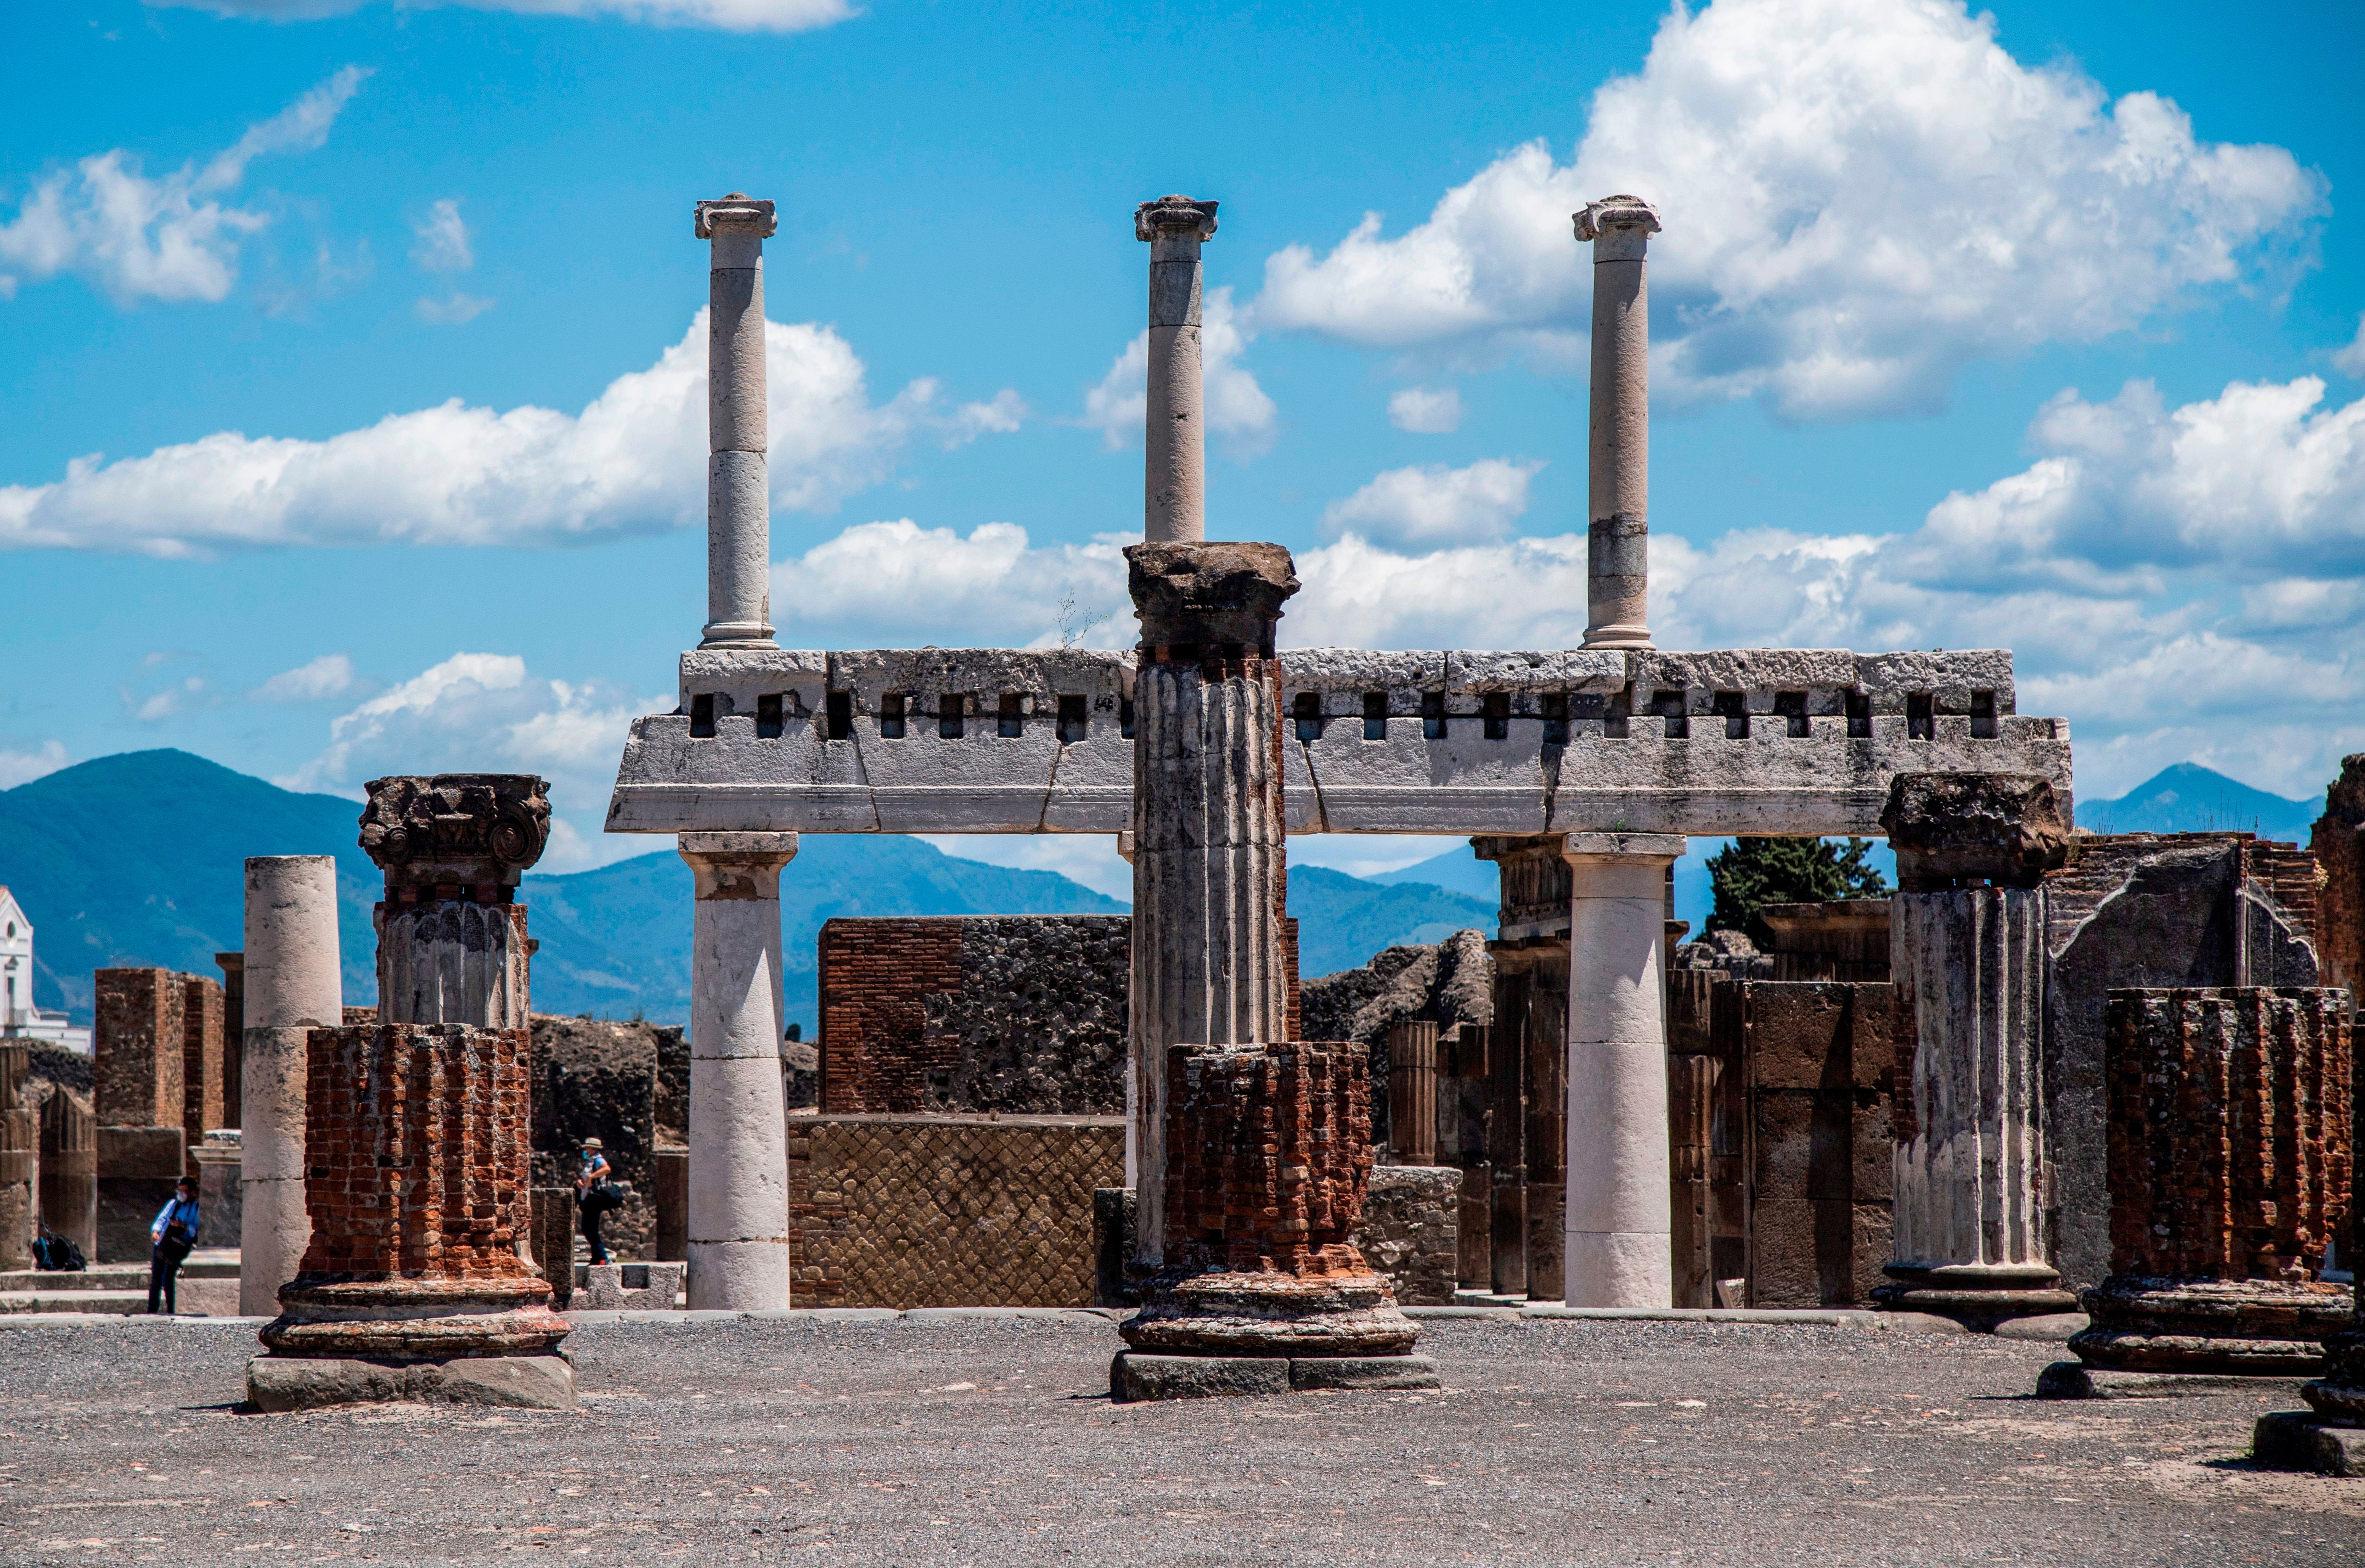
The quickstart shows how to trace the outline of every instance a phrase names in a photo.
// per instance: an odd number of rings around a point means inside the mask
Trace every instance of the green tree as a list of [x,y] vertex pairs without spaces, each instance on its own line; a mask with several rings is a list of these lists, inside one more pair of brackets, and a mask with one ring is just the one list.
[[1740,837],[1708,860],[1714,899],[1708,929],[1741,929],[1762,944],[1769,935],[1756,921],[1757,912],[1765,905],[1789,902],[1821,902],[1883,896],[1889,890],[1879,870],[1866,862],[1871,841],[1856,836],[1841,841],[1812,837]]

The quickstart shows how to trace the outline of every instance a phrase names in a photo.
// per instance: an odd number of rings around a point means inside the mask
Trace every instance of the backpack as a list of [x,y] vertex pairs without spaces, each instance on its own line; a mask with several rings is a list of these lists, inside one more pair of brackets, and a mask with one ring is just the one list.
[[86,1271],[86,1261],[76,1243],[44,1228],[32,1245],[36,1270],[41,1271]]

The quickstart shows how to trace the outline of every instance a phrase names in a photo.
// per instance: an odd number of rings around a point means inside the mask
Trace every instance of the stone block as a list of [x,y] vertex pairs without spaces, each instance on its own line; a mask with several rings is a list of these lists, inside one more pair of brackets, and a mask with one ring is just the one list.
[[1170,1356],[1123,1350],[1112,1358],[1111,1399],[1121,1402],[1285,1394],[1291,1391],[1291,1361],[1282,1358]]
[[576,1267],[572,1305],[575,1310],[623,1311],[674,1311],[683,1289],[686,1262],[668,1262],[590,1264]]
[[2259,1468],[2278,1471],[2312,1473],[2345,1478],[2365,1477],[2365,1428],[2334,1423],[2309,1412],[2275,1412],[2259,1417],[2254,1428],[2253,1457]]
[[1463,1172],[1447,1166],[1383,1166],[1371,1170],[1361,1226],[1351,1239],[1373,1269],[1388,1280],[1399,1305],[1451,1305],[1454,1300]]
[[1419,1355],[1372,1357],[1298,1358],[1289,1361],[1289,1386],[1295,1390],[1423,1390],[1441,1387],[1433,1359]]
[[2040,1374],[2034,1394],[2040,1399],[2159,1399],[2210,1396],[2232,1394],[2252,1395],[2275,1385],[2274,1379],[2192,1373],[2158,1373],[2119,1371],[2092,1367],[2078,1361],[2051,1362]]
[[263,1356],[249,1361],[247,1373],[247,1400],[258,1412],[281,1413],[361,1403],[424,1403],[521,1409],[572,1410],[577,1406],[572,1365],[564,1355],[552,1354],[511,1357],[462,1357],[439,1361]]
[[2040,1342],[2063,1343],[2090,1326],[2090,1318],[2083,1312],[2038,1315],[2002,1320],[1992,1330],[1995,1338]]
[[97,1172],[101,1179],[131,1179],[162,1180],[169,1185],[183,1173],[185,1158],[183,1131],[176,1119],[173,1126],[100,1126],[96,1130]]

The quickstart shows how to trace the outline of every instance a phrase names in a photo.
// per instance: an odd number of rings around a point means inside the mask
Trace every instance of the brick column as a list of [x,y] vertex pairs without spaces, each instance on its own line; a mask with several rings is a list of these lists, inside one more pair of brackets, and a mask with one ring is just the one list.
[[1170,196],[1139,205],[1135,213],[1137,238],[1151,245],[1147,365],[1145,450],[1145,539],[1152,543],[1205,540],[1205,411],[1202,368],[1202,244],[1216,233],[1217,203]]
[[[2350,1042],[2350,1115],[2346,1141],[2346,1170],[2350,1181],[2350,1202],[2345,1228],[2338,1232],[2338,1254],[2343,1266],[2352,1273],[2353,1311],[2347,1325],[2326,1341],[2326,1368],[2320,1378],[2302,1385],[2301,1394],[2320,1417],[2365,1425],[2365,1194],[2357,1191],[2357,1125],[2359,1106],[2365,1106],[2365,1054],[2356,1050],[2353,1032]],[[2365,767],[2365,758],[2351,758],[2350,762]],[[2347,993],[2352,1009],[2356,1000],[2354,991]],[[2352,775],[2344,765],[2344,784]],[[2327,1163],[2334,1156],[2327,1148]]]
[[222,1120],[219,1126],[230,1130],[241,1127],[242,1114],[242,1070],[244,1012],[244,955],[241,952],[221,952],[215,954],[215,964],[222,970]]
[[1983,1326],[2008,1317],[2072,1310],[2076,1297],[2058,1288],[2044,1224],[2042,1152],[2045,1147],[2040,1053],[2046,964],[2045,872],[2065,862],[2069,839],[2048,782],[2036,777],[1981,774],[1899,774],[1881,820],[1897,855],[1900,890],[1890,901],[1893,980],[1911,1036],[1910,1103],[1900,1108],[1894,1195],[1894,1259],[1873,1299],[1882,1308],[1931,1312]]
[[793,833],[705,833],[680,834],[679,852],[695,875],[688,1139],[687,1297],[691,1309],[767,1310],[790,1306],[792,1271],[789,1238],[788,1157],[780,1050],[783,1038],[779,876],[799,846]]
[[371,781],[358,841],[385,876],[385,899],[375,905],[379,1022],[388,1024],[459,1024],[488,1028],[527,1028],[531,1015],[526,907],[514,900],[523,872],[537,862],[548,838],[550,809],[544,781],[534,776],[452,774],[428,777],[395,776]]
[[2112,991],[2107,1001],[2105,1036],[2112,1275],[2079,1297],[2092,1323],[2068,1343],[2086,1365],[2122,1370],[2303,1375],[2322,1367],[2322,1344],[2348,1322],[2349,1290],[2318,1281],[2328,1238],[2348,1204],[2350,1036],[2345,991],[2307,988]]

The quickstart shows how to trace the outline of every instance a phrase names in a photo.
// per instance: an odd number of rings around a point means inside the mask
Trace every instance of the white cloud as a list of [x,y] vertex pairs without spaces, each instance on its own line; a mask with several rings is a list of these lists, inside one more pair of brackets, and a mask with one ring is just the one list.
[[[649,25],[706,28],[730,31],[789,33],[823,28],[857,14],[848,0],[446,0],[473,9],[594,18],[606,17]],[[149,4],[206,10],[216,15],[275,21],[297,21],[347,14],[362,9],[370,0],[149,0]],[[427,9],[438,0],[397,0],[398,5]]]
[[60,770],[67,765],[67,753],[59,740],[51,739],[40,743],[31,751],[0,750],[0,790],[11,789]]
[[440,300],[428,297],[421,297],[415,301],[414,311],[422,321],[437,325],[462,325],[492,308],[495,301],[489,298],[473,296],[455,289],[447,298]]
[[[1207,291],[1203,299],[1202,368],[1206,423],[1211,432],[1231,438],[1241,452],[1254,454],[1268,448],[1277,426],[1277,409],[1252,374],[1238,363],[1254,334],[1246,330],[1228,286]],[[1148,332],[1145,329],[1119,354],[1099,384],[1087,391],[1082,425],[1101,431],[1106,446],[1112,450],[1140,441],[1147,416]]]
[[1323,532],[1333,539],[1346,533],[1410,544],[1476,543],[1503,538],[1528,509],[1530,482],[1545,465],[1538,461],[1517,462],[1485,458],[1461,469],[1432,464],[1384,471],[1350,496],[1325,508],[1320,521]]
[[630,721],[642,713],[671,708],[673,696],[638,697],[606,685],[532,677],[524,659],[514,655],[462,652],[378,694],[331,722],[328,746],[292,774],[273,780],[283,788],[359,797],[367,779],[391,773],[475,771],[537,773],[550,781],[555,820],[553,840],[541,868],[562,871],[621,857],[646,847],[634,841],[605,841],[599,833]]
[[460,213],[457,198],[446,198],[434,201],[426,216],[413,226],[417,241],[412,253],[414,262],[425,270],[444,274],[468,271],[475,263],[469,230]]
[[1451,386],[1440,390],[1410,386],[1394,392],[1388,401],[1388,411],[1391,423],[1406,432],[1432,434],[1450,433],[1459,429],[1464,412],[1458,389]]
[[2322,206],[2322,182],[2280,148],[2201,142],[2177,106],[2146,91],[2110,100],[2099,85],[2066,66],[2025,67],[1995,43],[1993,17],[1969,16],[1959,0],[1718,0],[1695,15],[1679,6],[1664,20],[1641,73],[1610,81],[1594,98],[1585,137],[1566,166],[1541,140],[1515,149],[1442,197],[1425,221],[1392,238],[1373,212],[1325,255],[1294,245],[1270,257],[1250,325],[1315,330],[1370,346],[1472,345],[1565,360],[1589,315],[1589,259],[1573,239],[1569,215],[1588,199],[1631,191],[1658,205],[1666,229],[1652,241],[1658,389],[1679,397],[1759,397],[1790,418],[1862,415],[1937,404],[1965,364],[2057,341],[2090,341],[2138,326],[2209,286],[2242,284]]
[[[207,682],[200,677],[192,675],[151,694],[133,704],[133,717],[139,722],[154,722],[177,716],[207,695]],[[124,694],[126,702],[132,702],[131,695],[128,690]]]
[[782,638],[802,645],[890,645],[916,637],[944,646],[1058,646],[1065,637],[1081,645],[1118,648],[1134,641],[1135,626],[1121,549],[1128,536],[1104,535],[1089,543],[1030,547],[1026,530],[1007,522],[985,522],[964,538],[952,529],[927,529],[903,519],[858,524],[772,569],[772,602]]
[[2354,379],[2365,380],[2365,315],[2360,315],[2358,332],[2350,343],[2332,353],[2331,360],[2336,368]]
[[[21,201],[15,219],[0,226],[0,267],[37,281],[69,270],[84,274],[123,306],[143,299],[220,301],[235,284],[241,241],[269,226],[268,215],[218,200],[241,184],[249,162],[259,157],[317,149],[368,72],[350,65],[300,96],[283,112],[250,128],[238,142],[200,167],[192,162],[156,179],[142,174],[139,156],[118,149],[80,160],[73,173],[55,172],[37,181]],[[12,297],[17,278],[9,277],[0,297]]]
[[305,702],[320,700],[342,695],[354,685],[354,671],[350,656],[341,653],[322,655],[270,678],[247,694],[250,700],[260,702]]
[[[226,547],[296,544],[533,544],[664,531],[704,516],[706,314],[648,368],[622,375],[577,415],[526,405],[502,411],[451,401],[316,442],[225,431],[110,464],[96,454],[70,461],[63,479],[39,486],[0,486],[0,546],[97,548],[181,557]],[[891,476],[904,444],[925,435],[953,445],[984,432],[1014,428],[1022,410],[1014,394],[946,412],[934,379],[916,379],[882,405],[870,403],[860,357],[829,327],[767,323],[771,492],[776,508],[823,512]]]

